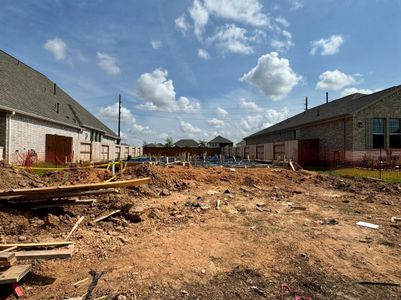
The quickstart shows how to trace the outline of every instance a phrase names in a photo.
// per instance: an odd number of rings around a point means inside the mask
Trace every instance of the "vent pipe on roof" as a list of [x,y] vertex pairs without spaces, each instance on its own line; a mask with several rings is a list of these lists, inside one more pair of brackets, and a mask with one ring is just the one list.
[[59,103],[56,103],[56,112],[59,113],[59,109],[60,105]]
[[56,95],[57,90],[57,86],[55,82],[54,85],[54,90],[53,88],[54,92],[54,95]]
[[306,95],[305,100],[305,111],[309,110],[308,109],[308,98]]
[[327,91],[326,94],[326,104],[329,102],[328,93]]

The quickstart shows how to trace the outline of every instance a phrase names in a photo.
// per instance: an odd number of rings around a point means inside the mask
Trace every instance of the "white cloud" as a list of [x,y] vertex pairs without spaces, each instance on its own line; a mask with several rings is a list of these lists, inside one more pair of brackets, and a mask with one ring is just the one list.
[[258,30],[249,35],[248,31],[244,28],[238,27],[233,24],[227,24],[218,28],[213,36],[208,39],[209,42],[216,43],[217,47],[221,49],[223,53],[227,52],[243,54],[249,54],[253,53],[253,44],[258,41],[259,41],[264,37],[264,33]]
[[276,23],[277,23],[284,27],[288,27],[290,26],[290,22],[288,20],[281,16],[280,16],[275,19]]
[[208,52],[206,50],[202,49],[198,49],[198,56],[203,59],[206,60],[210,58],[210,56]]
[[151,44],[152,48],[156,50],[161,48],[163,45],[161,40],[151,40]]
[[375,92],[380,91],[380,89],[373,90],[367,89],[360,89],[353,87],[351,88],[347,88],[343,90],[341,94],[344,96],[356,93],[367,94],[371,94]]
[[212,118],[212,119],[207,120],[208,124],[216,128],[220,128],[224,127],[225,123],[224,121],[216,118]]
[[337,70],[331,71],[326,71],[319,76],[319,81],[316,86],[316,89],[323,90],[339,90],[347,86],[357,83],[357,81],[352,75],[346,74],[336,69]]
[[137,90],[140,97],[146,101],[146,103],[138,106],[138,108],[156,111],[171,111],[169,112],[177,111],[192,112],[200,109],[200,105],[198,102],[189,100],[187,97],[180,97],[176,101],[176,94],[172,80],[167,80],[168,72],[169,71],[159,68],[150,73],[145,73],[141,75],[137,81]]
[[120,67],[118,66],[118,62],[117,58],[113,57],[108,54],[107,53],[98,51],[97,53],[98,65],[101,69],[105,71],[107,74],[115,76],[120,74]]
[[263,6],[259,0],[240,0],[242,1],[234,0],[204,0],[204,5],[208,12],[214,16],[236,21],[241,22],[255,26],[263,26],[268,25],[269,21],[267,15],[263,11]]
[[217,107],[217,115],[221,118],[225,118],[228,114],[228,112],[224,109],[220,107]]
[[245,98],[241,98],[239,104],[241,108],[251,111],[258,112],[260,112],[264,110],[255,103],[256,102],[246,100]]
[[297,10],[303,7],[304,5],[302,1],[300,0],[289,0],[291,6],[290,9],[293,10]]
[[204,28],[208,22],[209,17],[209,13],[208,12],[201,1],[197,0],[194,0],[193,5],[189,10],[189,13],[194,23],[194,34],[200,39],[202,39],[203,31],[204,33]]
[[243,129],[243,133],[247,135],[253,133],[258,130],[269,127],[287,118],[288,114],[288,109],[284,107],[281,111],[272,109],[268,109],[258,114],[248,115],[240,119],[240,125]]
[[191,26],[188,22],[185,14],[184,14],[179,17],[175,19],[175,24],[176,26],[184,35],[190,30]]
[[[137,123],[137,121],[131,111],[122,105],[121,110],[121,116],[122,128],[128,131],[129,134],[148,134],[153,133],[148,126],[143,126]],[[118,102],[108,106],[100,107],[97,114],[101,119],[105,119],[117,123],[118,119],[118,110],[119,106]],[[130,136],[122,136],[125,138],[130,139]]]
[[[252,27],[271,27],[270,20],[267,14],[263,12],[263,6],[260,0],[244,0],[240,1],[234,0],[193,0],[192,5],[188,8],[191,24],[187,20],[185,13],[178,17],[175,21],[176,28],[180,30],[184,35],[192,28],[194,34],[203,45],[210,46],[210,44],[214,44],[224,52],[228,52],[245,54],[249,54],[253,52],[253,44],[259,43],[261,39],[265,37],[265,33],[262,30],[249,28],[247,29],[239,27],[233,24],[228,24],[220,25],[222,23],[214,20],[228,20],[243,23]],[[210,30],[208,24],[219,24],[220,26],[214,30]],[[198,55],[203,58],[206,56],[198,50]],[[283,18],[278,20],[284,21]]]
[[57,37],[56,38],[47,40],[43,47],[52,54],[56,60],[64,60],[66,57],[67,52],[67,48],[68,48],[65,42],[61,39]]
[[344,41],[344,39],[342,35],[333,35],[328,38],[314,41],[311,43],[312,47],[310,53],[312,55],[316,55],[314,54],[318,53],[323,56],[332,55],[333,55],[339,52],[340,48]]
[[290,32],[286,30],[282,30],[281,33],[281,39],[273,39],[271,43],[272,47],[279,51],[283,51],[288,49],[294,45],[292,41],[292,36]]
[[181,120],[180,122],[180,126],[182,131],[190,136],[194,136],[193,135],[201,132],[201,129],[194,126],[188,122],[186,122]]
[[272,52],[261,56],[258,60],[257,65],[247,73],[242,76],[241,80],[246,82],[256,87],[265,95],[274,100],[280,100],[290,93],[294,87],[298,84],[302,77],[294,72],[291,67],[288,59],[282,58],[276,52]]

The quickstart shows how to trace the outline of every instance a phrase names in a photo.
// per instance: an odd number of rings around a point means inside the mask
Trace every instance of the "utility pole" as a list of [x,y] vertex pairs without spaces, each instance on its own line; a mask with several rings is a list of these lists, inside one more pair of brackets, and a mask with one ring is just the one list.
[[306,95],[305,100],[305,111],[309,110],[308,109],[308,98]]
[[118,121],[118,135],[119,139],[118,140],[118,144],[120,144],[121,138],[121,94],[119,94],[119,104]]

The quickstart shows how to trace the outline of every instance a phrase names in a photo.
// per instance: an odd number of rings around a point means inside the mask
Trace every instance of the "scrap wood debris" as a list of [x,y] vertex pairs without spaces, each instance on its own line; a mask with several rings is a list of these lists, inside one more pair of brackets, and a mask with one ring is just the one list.
[[[32,266],[32,275],[26,276],[24,291],[28,299],[46,299],[50,290],[56,299],[81,295],[76,299],[84,299],[92,277],[87,277],[87,271],[96,266],[117,268],[109,273],[106,280],[99,280],[91,299],[105,295],[114,298],[125,294],[128,300],[135,293],[140,299],[183,297],[181,291],[185,289],[190,297],[204,299],[222,299],[221,285],[225,287],[226,299],[264,299],[268,297],[280,298],[279,284],[286,281],[301,294],[311,296],[315,299],[343,299],[341,292],[356,299],[362,298],[367,288],[379,300],[395,296],[400,287],[395,286],[379,289],[371,285],[354,284],[356,278],[364,278],[367,268],[397,284],[396,255],[399,248],[399,231],[392,226],[391,217],[401,214],[398,198],[400,190],[392,184],[331,177],[302,170],[296,172],[278,169],[237,169],[233,173],[226,168],[192,168],[139,165],[127,168],[119,180],[150,177],[150,184],[131,187],[118,187],[119,192],[72,196],[84,200],[97,199],[92,205],[74,205],[35,210],[10,209],[9,200],[0,200],[7,204],[0,209],[0,242],[10,249],[18,244],[33,244],[52,239],[61,242],[74,242],[75,253],[67,260],[44,261],[40,265]],[[17,247],[12,252],[36,251],[35,255],[58,254],[69,251],[68,245],[54,247],[50,244],[41,248]],[[362,229],[354,224],[362,219],[380,224],[380,230]],[[231,271],[237,264],[258,271],[259,275],[248,273],[232,275]],[[57,276],[57,280],[46,286],[37,283],[36,276],[49,276]],[[7,190],[24,187],[14,180],[14,186],[0,182],[0,188]],[[93,226],[93,221],[117,210],[121,211],[100,221]],[[289,202],[307,209],[295,211],[287,206]],[[228,251],[220,251],[222,245],[229,245]],[[368,197],[379,201],[365,202]],[[338,226],[320,226],[320,224],[335,225],[341,222]],[[371,256],[375,257],[376,263],[372,263]],[[347,204],[342,199],[351,199]],[[83,178],[77,184],[87,181]],[[385,206],[382,202],[393,203]],[[55,203],[63,200],[56,198]],[[41,184],[47,185],[47,179]]]

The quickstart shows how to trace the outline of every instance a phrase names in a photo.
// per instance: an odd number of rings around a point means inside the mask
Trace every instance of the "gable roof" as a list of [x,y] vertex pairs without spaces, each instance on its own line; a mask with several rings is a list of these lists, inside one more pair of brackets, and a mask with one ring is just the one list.
[[[72,127],[79,128],[83,127],[99,131],[110,137],[119,138],[116,134],[76,101],[44,75],[23,63],[0,49],[0,109],[11,111],[25,115]],[[60,110],[57,113],[57,104]]]
[[218,136],[216,137],[207,143],[212,143],[219,144],[223,143],[223,144],[227,143],[231,143],[232,144],[233,142],[221,136]]
[[144,144],[143,148],[160,148],[164,147],[164,145],[160,143],[150,143],[145,145]]
[[360,110],[361,109],[373,104],[385,96],[401,88],[401,84],[400,86],[396,86],[380,91],[367,95],[359,93],[352,94],[332,101],[307,110],[303,112],[267,128],[257,132],[244,138],[246,139],[285,130],[302,126],[310,123],[319,122],[334,118],[351,114]]
[[199,143],[192,139],[182,139],[178,141],[173,144],[177,147],[198,147],[199,145]]

